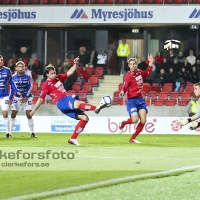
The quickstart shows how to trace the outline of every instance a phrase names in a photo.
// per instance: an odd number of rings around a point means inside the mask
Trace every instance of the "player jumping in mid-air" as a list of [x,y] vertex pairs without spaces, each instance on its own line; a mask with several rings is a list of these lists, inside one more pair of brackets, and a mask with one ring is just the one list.
[[33,109],[30,114],[33,115],[37,109],[38,109],[46,95],[47,93],[56,103],[57,101],[57,106],[60,111],[64,114],[74,119],[79,120],[80,120],[76,126],[74,132],[71,137],[68,141],[69,144],[78,145],[80,145],[76,139],[81,131],[82,131],[88,122],[89,120],[88,116],[83,112],[85,111],[94,110],[97,115],[99,113],[101,109],[106,107],[106,104],[100,104],[97,106],[92,105],[88,103],[85,103],[81,101],[79,101],[79,97],[76,95],[69,96],[64,88],[63,83],[62,83],[65,79],[73,74],[77,68],[79,62],[79,58],[74,59],[74,65],[71,67],[69,71],[64,74],[56,75],[56,72],[54,67],[52,66],[48,66],[45,68],[45,72],[47,76],[47,79],[43,85],[40,97],[37,101]]
[[32,96],[31,92],[33,84],[32,83],[32,79],[30,75],[25,74],[24,69],[25,65],[23,61],[20,61],[16,63],[16,68],[15,68],[17,72],[12,77],[11,93],[10,98],[13,98],[14,95],[14,97],[11,108],[10,128],[10,136],[8,137],[11,137],[13,128],[15,123],[15,119],[18,112],[22,107],[23,106],[24,106],[24,110],[26,110],[26,115],[28,119],[28,125],[30,129],[30,134],[31,138],[37,138],[37,137],[34,132],[34,124],[32,116],[31,117],[30,113],[32,109]]
[[137,135],[141,132],[146,122],[147,115],[146,117],[146,115],[148,111],[146,107],[146,104],[144,98],[142,97],[143,85],[143,78],[149,76],[152,70],[153,59],[153,55],[149,54],[151,55],[148,55],[149,65],[145,72],[137,68],[137,59],[135,58],[130,58],[128,61],[128,65],[130,69],[130,71],[125,75],[123,88],[119,95],[121,96],[122,98],[127,91],[127,110],[129,114],[130,118],[129,117],[126,121],[122,121],[120,127],[119,126],[120,132],[122,132],[125,125],[128,124],[136,123],[140,120],[139,124],[137,125],[135,133],[132,136],[129,141],[130,142],[141,143],[137,140],[136,139]]
[[9,99],[9,90],[8,88],[11,83],[12,79],[12,74],[9,68],[4,66],[3,65],[3,57],[4,56],[0,55],[0,104],[4,121],[6,133],[6,138],[9,138],[10,136],[9,132],[10,132],[9,128],[9,124],[8,109],[11,101]]
[[[183,126],[189,123],[189,129],[194,130],[200,126],[200,122],[198,122],[194,121],[200,118],[200,108],[199,106],[197,113],[190,118],[186,119],[187,118],[180,118],[178,123]],[[196,97],[200,97],[200,81],[198,84],[197,82],[194,86],[194,94]],[[200,102],[200,98],[198,101]]]

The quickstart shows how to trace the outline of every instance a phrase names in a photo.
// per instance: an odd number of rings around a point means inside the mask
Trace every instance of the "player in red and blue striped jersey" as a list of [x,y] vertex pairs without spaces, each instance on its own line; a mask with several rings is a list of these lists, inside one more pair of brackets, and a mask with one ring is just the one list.
[[130,142],[141,143],[137,140],[136,139],[137,135],[141,132],[146,122],[146,115],[148,112],[145,101],[142,95],[143,85],[143,79],[149,76],[152,70],[153,59],[153,55],[150,54],[148,57],[149,61],[149,65],[145,72],[139,69],[137,69],[137,59],[135,58],[130,58],[128,61],[128,65],[130,69],[125,76],[124,80],[124,84],[122,90],[119,95],[121,96],[119,97],[123,97],[126,92],[127,94],[127,110],[129,114],[130,118],[125,121],[122,121],[122,122],[119,128],[122,132],[125,125],[128,124],[136,123],[140,120],[139,124],[137,125],[135,133],[132,136],[129,141]]

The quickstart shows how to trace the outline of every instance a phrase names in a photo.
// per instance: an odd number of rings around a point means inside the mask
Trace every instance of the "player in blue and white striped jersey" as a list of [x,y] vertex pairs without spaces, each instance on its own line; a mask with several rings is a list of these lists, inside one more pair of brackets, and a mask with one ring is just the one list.
[[9,122],[8,111],[10,103],[9,94],[9,84],[11,84],[12,78],[12,74],[9,68],[4,66],[3,65],[3,57],[4,56],[0,55],[0,105],[2,112],[2,113],[4,120],[5,129],[6,133],[6,137],[8,136],[9,138]]
[[13,99],[11,110],[10,129],[10,135],[12,135],[12,130],[15,123],[15,119],[18,112],[22,107],[23,105],[26,112],[26,115],[28,119],[28,123],[30,130],[30,134],[32,138],[37,138],[37,137],[34,133],[34,124],[32,116],[30,116],[30,112],[32,111],[32,94],[31,92],[33,84],[32,83],[32,78],[24,72],[24,67],[25,65],[23,61],[20,61],[16,63],[16,69],[17,73],[15,73],[12,77],[11,97],[15,97]]

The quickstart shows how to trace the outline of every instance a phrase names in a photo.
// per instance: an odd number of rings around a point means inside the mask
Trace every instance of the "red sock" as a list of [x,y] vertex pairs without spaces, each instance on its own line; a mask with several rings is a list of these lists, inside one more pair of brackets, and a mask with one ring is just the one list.
[[135,139],[137,136],[142,130],[145,124],[144,124],[140,122],[137,126],[136,129],[135,133],[132,135],[131,139]]
[[88,122],[89,121],[81,120],[80,120],[76,126],[73,134],[71,137],[71,139],[76,139],[79,134],[84,128]]
[[79,105],[79,109],[85,110],[86,111],[91,110],[95,110],[96,108],[97,107],[88,103],[82,103]]
[[119,128],[120,128],[120,130],[127,124],[132,124],[132,119],[130,118],[125,121],[122,121],[122,122]]

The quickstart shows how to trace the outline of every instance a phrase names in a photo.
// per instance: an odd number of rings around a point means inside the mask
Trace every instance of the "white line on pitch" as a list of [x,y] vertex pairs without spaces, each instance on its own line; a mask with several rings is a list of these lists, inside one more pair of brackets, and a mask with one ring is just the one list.
[[7,200],[25,200],[35,198],[39,198],[52,195],[57,195],[64,194],[68,192],[74,192],[79,191],[85,189],[90,189],[90,188],[106,186],[110,184],[119,184],[124,181],[133,181],[138,179],[139,178],[152,178],[156,176],[162,175],[166,175],[177,172],[193,171],[199,169],[200,169],[200,165],[193,165],[195,166],[190,166],[168,170],[161,172],[157,172],[145,174],[129,176],[102,181],[93,183],[76,186],[65,188],[49,191],[37,193],[33,193],[33,194],[19,196],[6,199]]

